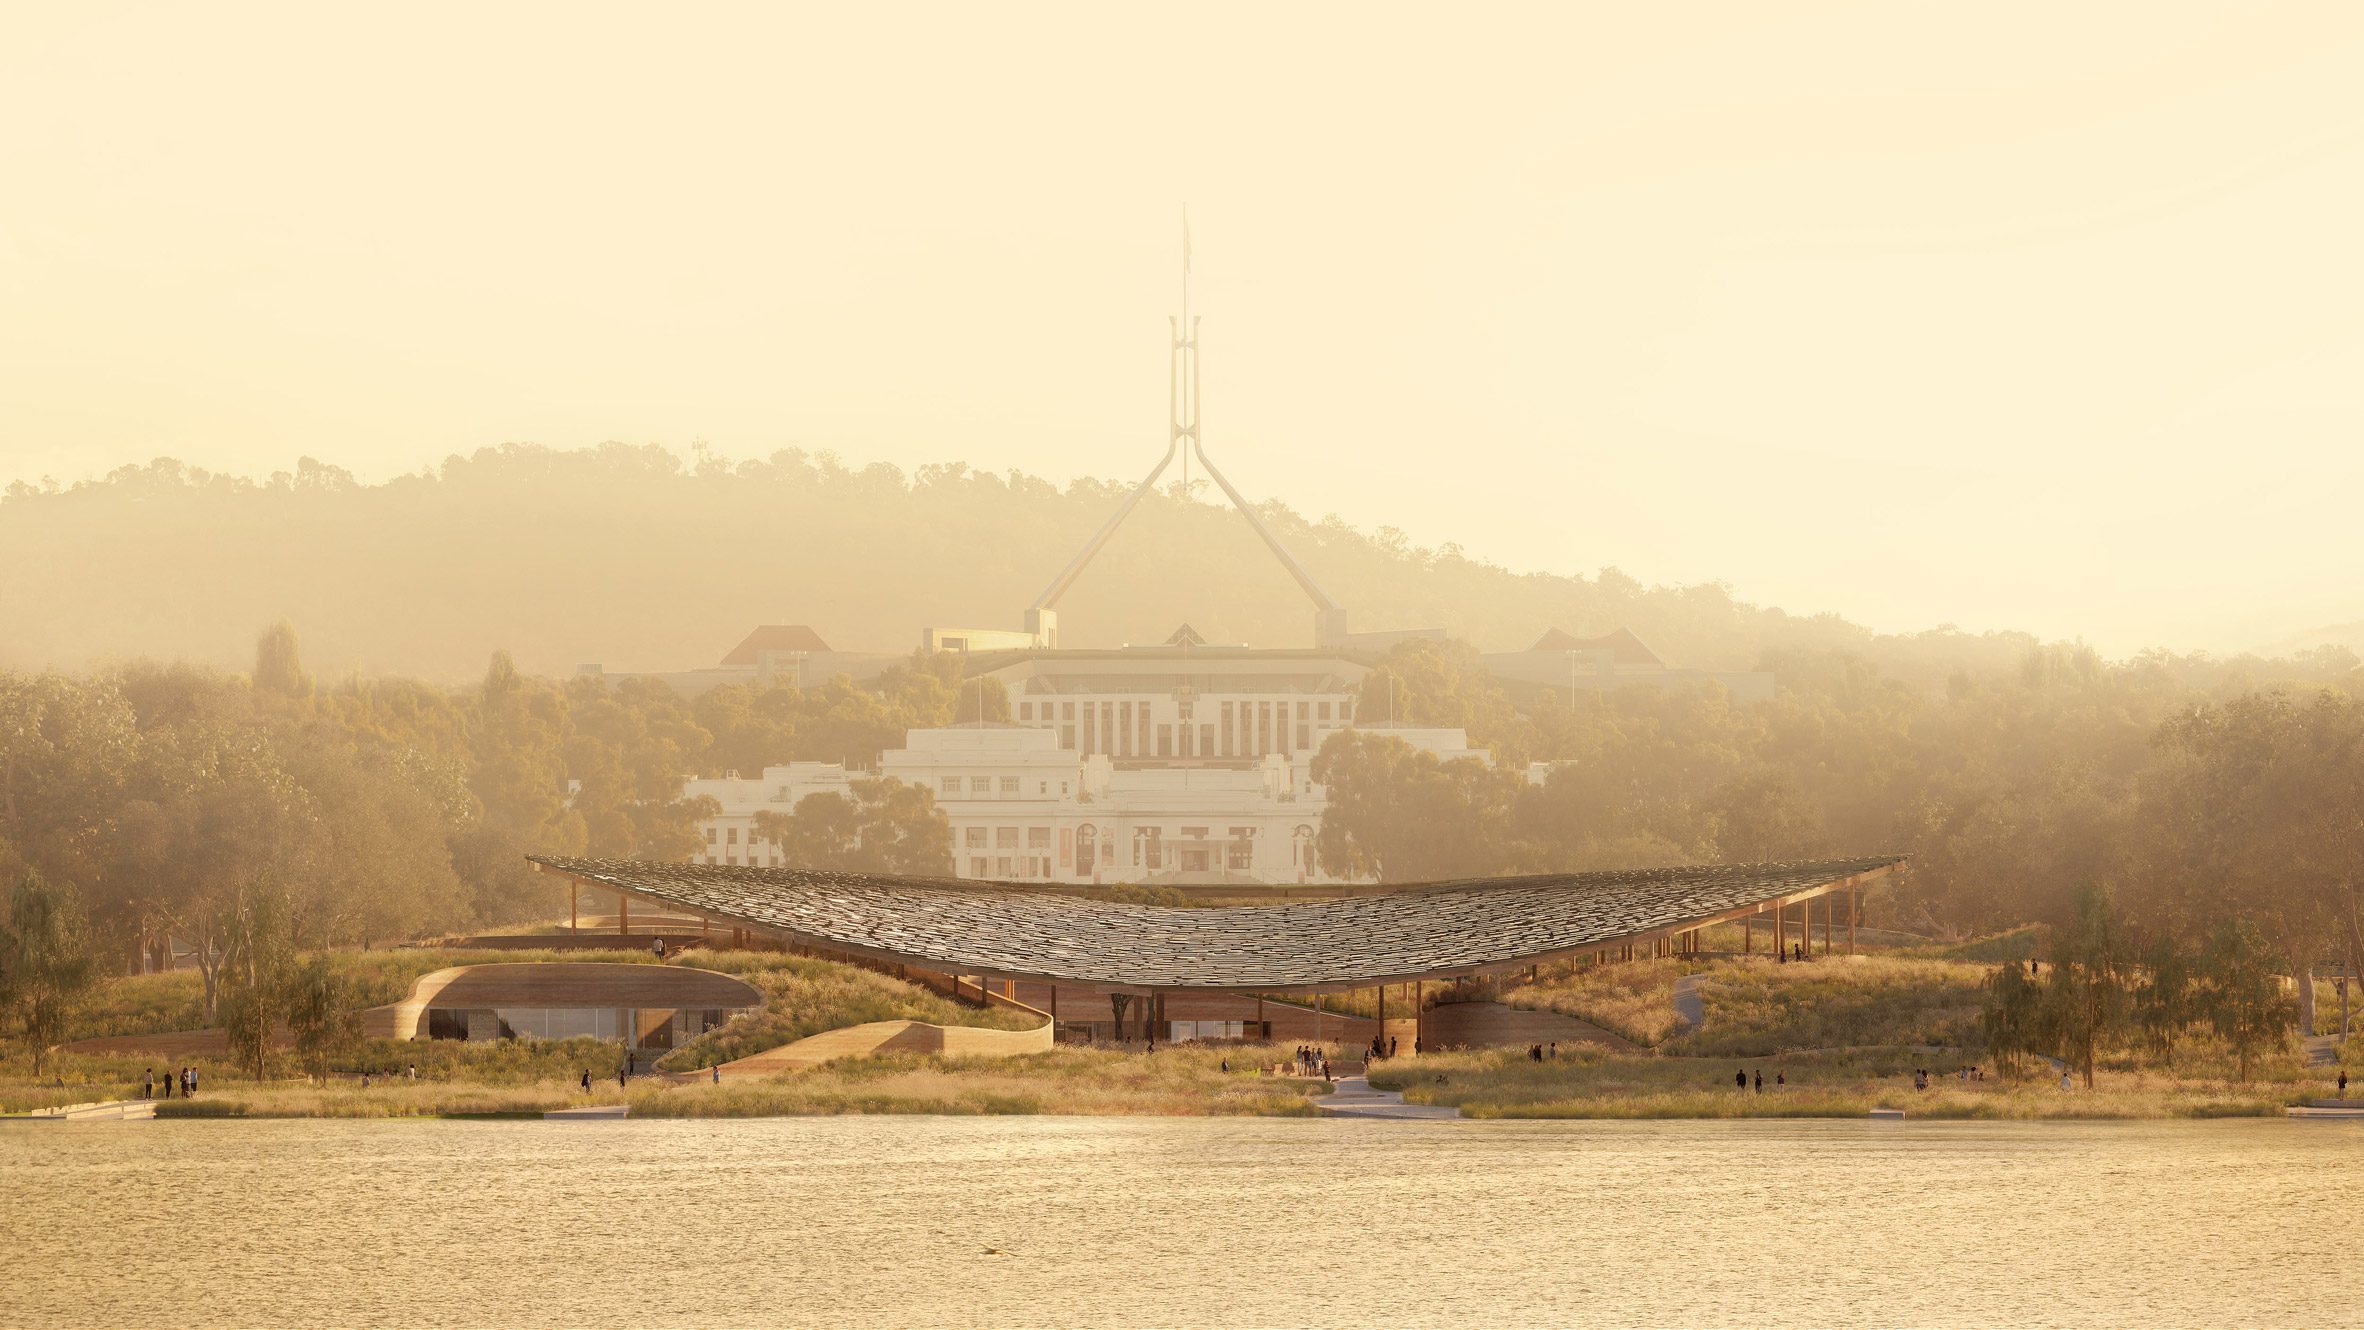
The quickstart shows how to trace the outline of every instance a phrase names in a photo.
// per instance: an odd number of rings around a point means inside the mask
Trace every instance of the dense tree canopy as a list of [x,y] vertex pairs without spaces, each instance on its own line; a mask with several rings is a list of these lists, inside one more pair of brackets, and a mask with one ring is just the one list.
[[[983,714],[1008,704],[999,687],[964,686],[958,660],[917,656],[864,686],[839,678],[802,691],[788,684],[723,686],[689,701],[659,682],[580,676],[559,682],[524,674],[498,652],[475,687],[445,688],[399,679],[310,684],[293,629],[283,623],[262,635],[251,679],[191,667],[136,664],[86,677],[0,673],[0,872],[13,879],[32,869],[77,890],[122,954],[160,962],[169,938],[204,975],[206,1006],[213,1008],[258,884],[275,882],[289,935],[305,945],[399,937],[541,916],[558,909],[554,886],[523,869],[526,852],[676,859],[692,851],[707,801],[683,799],[683,778],[806,759],[869,766],[910,727],[950,724],[963,700]],[[907,793],[863,802],[861,815],[896,827],[898,838],[867,841],[906,871],[945,871],[949,849],[925,840],[933,808],[914,816]],[[247,976],[245,989],[271,994],[282,988]]]

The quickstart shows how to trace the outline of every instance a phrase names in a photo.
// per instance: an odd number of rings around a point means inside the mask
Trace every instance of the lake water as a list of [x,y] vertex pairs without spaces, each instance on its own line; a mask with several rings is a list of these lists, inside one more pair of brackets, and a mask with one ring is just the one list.
[[1551,1123],[883,1117],[612,1123],[239,1121],[0,1126],[0,1326],[813,1326],[2364,1325],[2350,1234],[2364,1193],[2364,1126],[2345,1123],[2001,1124],[1844,1123]]

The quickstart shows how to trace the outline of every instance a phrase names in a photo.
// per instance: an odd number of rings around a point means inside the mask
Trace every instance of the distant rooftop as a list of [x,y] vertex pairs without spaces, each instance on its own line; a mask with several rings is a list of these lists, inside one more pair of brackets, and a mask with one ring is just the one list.
[[1621,627],[1607,634],[1591,638],[1578,638],[1559,628],[1551,628],[1528,649],[1532,653],[1585,651],[1609,653],[1611,659],[1618,664],[1663,666],[1663,659],[1628,629]]
[[764,653],[829,653],[832,649],[810,626],[800,625],[760,625],[720,661],[721,667],[753,667],[760,664]]

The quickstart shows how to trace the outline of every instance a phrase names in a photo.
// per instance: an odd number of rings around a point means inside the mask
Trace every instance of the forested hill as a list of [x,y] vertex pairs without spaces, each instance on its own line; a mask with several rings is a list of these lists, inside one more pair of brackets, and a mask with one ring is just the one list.
[[[849,471],[828,457],[784,451],[764,461],[684,460],[661,448],[609,445],[573,451],[514,445],[449,460],[439,470],[371,485],[311,460],[262,482],[205,473],[165,459],[62,489],[13,485],[0,506],[0,667],[69,669],[135,657],[186,659],[232,670],[247,664],[257,624],[292,619],[322,673],[474,679],[500,647],[527,673],[564,673],[587,661],[627,670],[710,666],[757,622],[811,623],[838,650],[909,651],[924,625],[1018,628],[1024,609],[1123,498],[1132,481],[1079,480],[1063,489],[1037,478],[931,465],[910,476],[884,464]],[[1512,572],[1445,549],[1412,548],[1389,527],[1370,534],[1330,516],[1316,522],[1275,503],[1264,514],[1361,629],[1438,626],[1487,650],[1520,648],[1554,625],[1585,636],[1629,626],[1677,666],[1753,669],[1775,654],[1849,649],[1908,682],[2014,667],[2034,642],[2020,634],[1879,636],[1829,615],[1806,617],[1738,603],[1721,586],[1647,587],[1611,568],[1591,577]],[[1311,640],[1310,606],[1240,518],[1218,503],[1169,491],[1148,500],[1061,604],[1063,641],[1080,647],[1162,639],[1185,620],[1210,640],[1292,647]],[[1571,550],[1571,558],[1608,562],[1615,552]]]

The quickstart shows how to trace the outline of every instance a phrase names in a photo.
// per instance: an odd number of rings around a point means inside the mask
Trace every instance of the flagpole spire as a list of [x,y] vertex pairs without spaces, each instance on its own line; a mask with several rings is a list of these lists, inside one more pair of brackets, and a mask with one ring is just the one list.
[[1175,441],[1182,444],[1182,492],[1186,501],[1190,491],[1190,459],[1196,443],[1196,392],[1197,368],[1195,328],[1191,323],[1190,300],[1193,268],[1191,234],[1186,203],[1182,210],[1182,296],[1180,324],[1175,355],[1175,380],[1169,395],[1178,404],[1181,391],[1181,348],[1188,347],[1189,364],[1187,368],[1192,399],[1187,443],[1177,422]]

